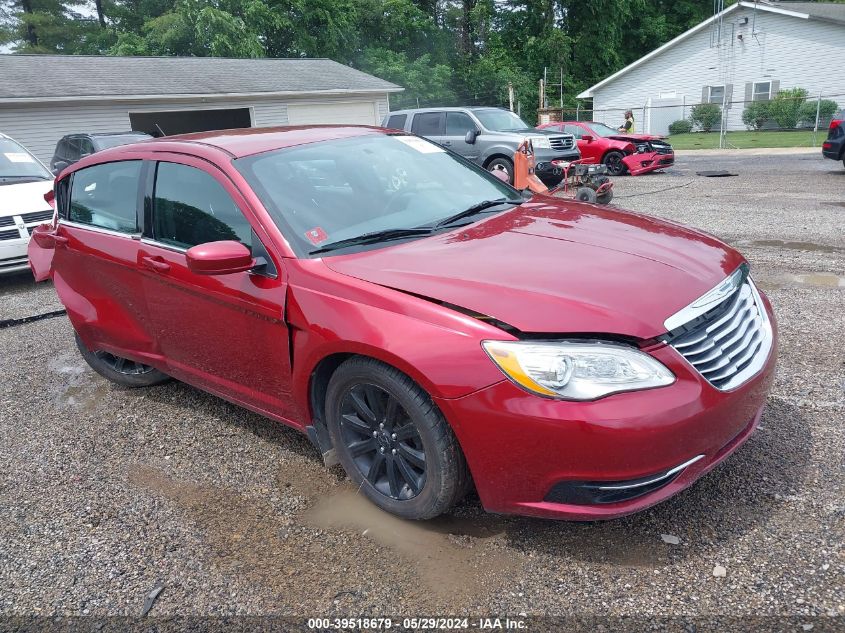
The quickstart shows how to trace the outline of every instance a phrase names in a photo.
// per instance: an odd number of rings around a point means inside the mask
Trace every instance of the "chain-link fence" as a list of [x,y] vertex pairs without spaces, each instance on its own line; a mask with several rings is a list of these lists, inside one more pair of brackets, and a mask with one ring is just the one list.
[[769,100],[733,100],[701,104],[700,100],[681,96],[656,99],[649,99],[643,104],[631,104],[623,106],[593,108],[580,106],[546,111],[546,120],[558,119],[564,121],[597,121],[614,128],[620,127],[625,122],[625,113],[630,110],[634,118],[636,132],[666,135],[693,131],[722,132],[753,130],[780,131],[804,131],[825,133],[832,119],[840,117],[845,104],[845,93],[793,97],[780,95]]

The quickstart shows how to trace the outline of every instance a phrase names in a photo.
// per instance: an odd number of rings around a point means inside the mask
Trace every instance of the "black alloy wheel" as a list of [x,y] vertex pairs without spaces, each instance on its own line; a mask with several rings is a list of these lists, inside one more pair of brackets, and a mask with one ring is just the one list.
[[611,151],[605,156],[604,163],[607,167],[610,174],[614,176],[619,176],[624,174],[627,170],[627,169],[623,161],[623,153],[616,151]]
[[345,394],[341,402],[341,418],[340,426],[343,443],[360,473],[380,493],[396,500],[408,500],[417,496],[424,487],[426,479],[426,457],[420,433],[396,397],[376,385],[359,383],[352,386]]

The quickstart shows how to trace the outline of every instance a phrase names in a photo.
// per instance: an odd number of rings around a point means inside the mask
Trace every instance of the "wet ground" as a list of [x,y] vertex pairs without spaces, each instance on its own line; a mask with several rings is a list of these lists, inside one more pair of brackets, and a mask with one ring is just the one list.
[[[152,614],[422,615],[545,614],[696,615],[707,614],[795,616],[796,628],[813,616],[845,616],[845,238],[845,171],[836,163],[805,155],[732,159],[683,157],[669,173],[616,179],[616,204],[697,226],[737,246],[750,258],[753,274],[773,300],[781,331],[780,370],[759,431],[729,460],[684,493],[639,515],[604,523],[567,523],[487,515],[472,497],[448,515],[426,523],[408,523],[383,514],[361,498],[337,470],[326,471],[307,440],[295,432],[177,382],[141,391],[114,387],[89,370],[76,351],[69,323],[61,316],[22,324],[7,321],[58,310],[52,289],[21,276],[0,281],[0,382],[0,614],[139,614],[148,592],[158,583],[165,585]],[[705,169],[726,169],[740,174],[733,178],[703,178],[694,173]],[[726,567],[726,577],[713,577],[716,565]],[[661,535],[676,536],[679,544],[665,543]]]

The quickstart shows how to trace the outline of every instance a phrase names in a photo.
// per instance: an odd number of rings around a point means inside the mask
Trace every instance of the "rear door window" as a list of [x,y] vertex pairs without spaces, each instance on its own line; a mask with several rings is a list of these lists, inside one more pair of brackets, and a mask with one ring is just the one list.
[[73,174],[71,187],[68,219],[77,223],[125,233],[138,233],[137,209],[138,191],[142,161],[134,160],[101,164],[79,170]]
[[444,117],[442,112],[433,112],[429,113],[421,113],[415,114],[412,125],[412,132],[421,136],[439,136],[443,135],[444,129],[443,121]]
[[239,241],[248,247],[252,248],[252,230],[251,226],[232,198],[215,178],[205,171],[185,165],[159,161],[156,172],[153,214],[153,238],[160,243],[186,249],[202,243],[227,240]]

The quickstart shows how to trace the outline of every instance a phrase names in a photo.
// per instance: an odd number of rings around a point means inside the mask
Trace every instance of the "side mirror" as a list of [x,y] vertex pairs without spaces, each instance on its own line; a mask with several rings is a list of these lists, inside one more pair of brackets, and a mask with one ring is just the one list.
[[188,269],[196,274],[207,275],[221,275],[247,271],[255,267],[256,262],[248,248],[240,242],[230,240],[226,241],[211,242],[197,245],[187,250],[186,255]]
[[474,144],[480,132],[476,129],[471,129],[467,131],[464,139],[467,144]]
[[58,161],[54,163],[53,170],[54,175],[57,175],[69,165],[69,163],[65,161]]
[[592,142],[594,139],[593,135],[585,134],[583,135],[582,135],[580,140],[582,140],[588,142]]

